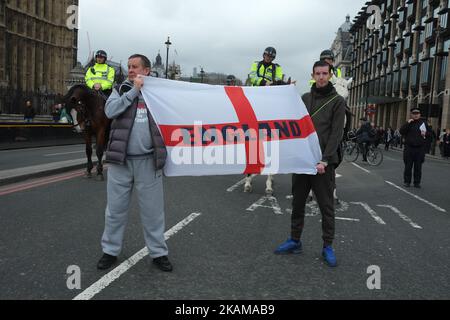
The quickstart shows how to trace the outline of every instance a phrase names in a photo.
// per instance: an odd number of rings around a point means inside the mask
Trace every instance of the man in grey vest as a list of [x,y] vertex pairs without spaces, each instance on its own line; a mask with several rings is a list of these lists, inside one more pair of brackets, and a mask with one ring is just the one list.
[[132,55],[128,61],[128,79],[121,85],[116,87],[106,103],[105,112],[107,117],[112,120],[110,140],[105,160],[110,164],[108,171],[107,196],[107,204],[105,218],[105,228],[101,242],[104,254],[97,265],[97,269],[104,270],[111,268],[115,263],[122,249],[124,233],[126,226],[133,188],[136,189],[139,202],[141,219],[143,226],[146,245],[154,264],[162,271],[171,272],[173,268],[168,258],[168,248],[164,237],[165,227],[164,202],[163,194],[162,171],[167,157],[167,153],[163,140],[155,122],[148,110],[140,90],[144,84],[143,76],[150,76],[151,66],[149,59],[142,55]]

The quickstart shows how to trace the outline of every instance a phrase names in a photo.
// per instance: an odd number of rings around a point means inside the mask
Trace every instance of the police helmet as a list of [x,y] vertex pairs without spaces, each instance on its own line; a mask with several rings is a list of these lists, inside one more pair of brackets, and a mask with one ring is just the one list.
[[96,53],[95,58],[105,58],[106,61],[107,59],[107,53],[103,50],[98,50]]
[[234,75],[229,75],[228,77],[227,75],[226,81],[227,85],[229,85],[233,83],[235,83],[236,78],[235,77]]
[[266,54],[270,57],[274,59],[276,58],[276,49],[272,47],[267,47],[264,52],[264,56]]
[[321,54],[320,56],[320,60],[330,59],[334,61],[335,60],[335,56],[332,50],[324,50]]

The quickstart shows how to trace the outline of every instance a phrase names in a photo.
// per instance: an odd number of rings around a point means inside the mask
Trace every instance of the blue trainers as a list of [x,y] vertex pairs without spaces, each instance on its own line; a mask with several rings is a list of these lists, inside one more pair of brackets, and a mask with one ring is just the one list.
[[274,253],[278,255],[289,254],[297,254],[301,253],[302,249],[302,245],[301,241],[295,241],[291,239],[288,239],[287,241],[282,244],[276,249]]
[[335,254],[333,249],[331,246],[327,246],[323,248],[322,255],[327,264],[331,267],[335,267],[337,266],[337,262]]

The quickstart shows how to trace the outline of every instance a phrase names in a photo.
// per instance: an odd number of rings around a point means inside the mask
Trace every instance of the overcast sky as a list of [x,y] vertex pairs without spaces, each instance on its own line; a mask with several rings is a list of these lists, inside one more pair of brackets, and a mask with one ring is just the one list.
[[285,74],[298,80],[299,91],[306,91],[313,62],[317,60],[321,51],[330,47],[338,28],[344,23],[347,13],[353,18],[366,2],[361,0],[325,0],[321,1],[301,0],[227,0],[223,1],[211,0],[80,0],[79,41],[78,60],[85,64],[89,55],[88,32],[90,40],[91,50],[104,49],[114,61],[121,62],[126,65],[127,58],[134,53],[142,53],[148,56],[153,62],[159,50],[165,64],[166,56],[166,47],[164,43],[169,35],[173,44],[170,48],[169,62],[175,61],[181,65],[183,75],[192,75],[194,67],[202,66],[206,72],[217,72],[234,75],[245,81],[253,61],[261,60],[264,49],[269,45],[278,49],[276,62],[281,65]]

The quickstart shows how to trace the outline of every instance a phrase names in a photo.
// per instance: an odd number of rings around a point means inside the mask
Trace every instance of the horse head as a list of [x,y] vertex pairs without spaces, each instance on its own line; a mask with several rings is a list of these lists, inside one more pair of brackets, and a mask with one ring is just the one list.
[[348,81],[344,78],[334,78],[335,82],[334,85],[337,92],[340,95],[346,99],[348,99],[349,95],[349,89],[353,80],[351,77]]
[[88,106],[91,102],[93,91],[84,85],[76,85],[70,89],[68,93],[65,97],[66,108],[66,112],[72,116],[74,128],[78,133],[82,133],[85,130],[86,122],[89,116],[88,113]]

